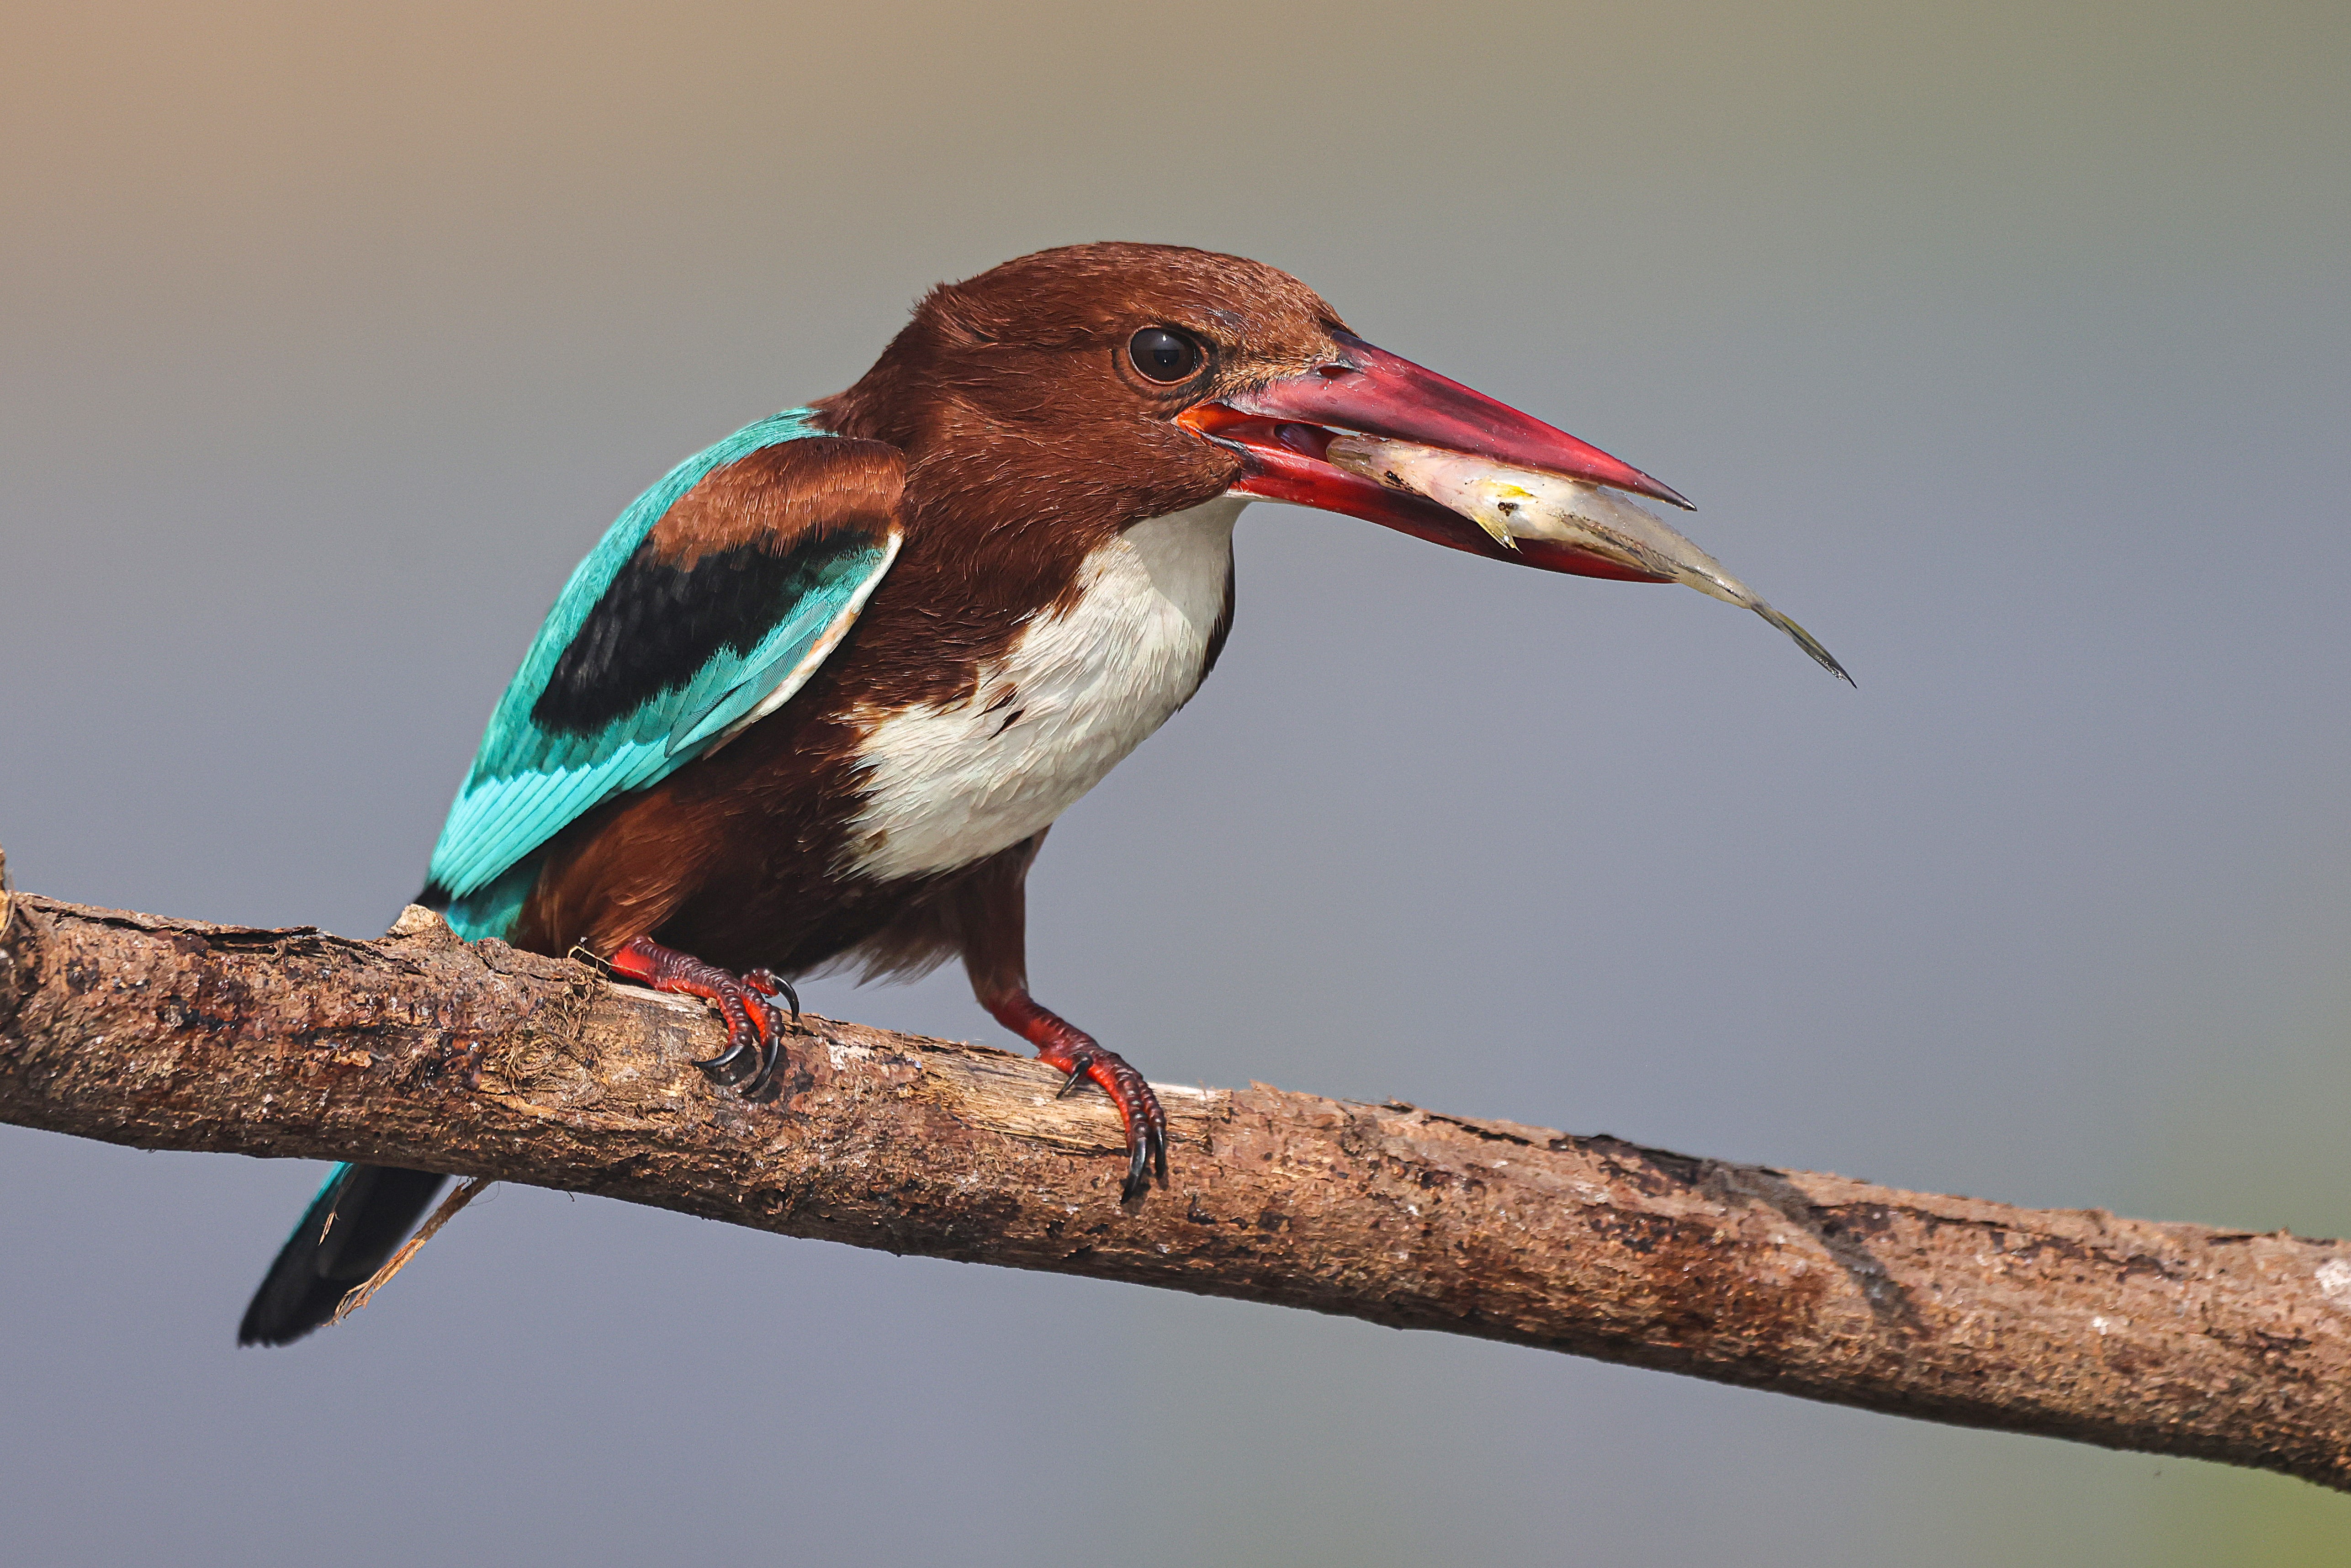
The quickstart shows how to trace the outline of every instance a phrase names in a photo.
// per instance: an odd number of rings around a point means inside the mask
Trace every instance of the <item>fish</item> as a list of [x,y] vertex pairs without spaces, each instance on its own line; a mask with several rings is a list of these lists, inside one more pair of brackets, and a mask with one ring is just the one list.
[[1687,585],[1710,597],[1752,612],[1791,638],[1823,669],[1855,685],[1852,676],[1818,639],[1728,572],[1719,562],[1652,511],[1617,490],[1562,476],[1497,463],[1485,457],[1385,438],[1347,433],[1331,441],[1323,461],[1362,477],[1420,496],[1471,520],[1506,549],[1518,550],[1518,539],[1541,539],[1583,550],[1650,576]]

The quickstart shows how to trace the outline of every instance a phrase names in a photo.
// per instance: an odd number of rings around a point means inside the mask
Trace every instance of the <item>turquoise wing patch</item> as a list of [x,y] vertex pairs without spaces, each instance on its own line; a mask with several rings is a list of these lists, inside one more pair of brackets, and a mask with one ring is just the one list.
[[450,900],[451,923],[466,937],[504,934],[529,893],[542,846],[566,825],[614,796],[649,787],[774,711],[802,686],[846,634],[894,559],[901,540],[895,530],[843,530],[813,541],[747,543],[689,571],[647,559],[646,540],[664,515],[711,472],[768,446],[825,434],[810,409],[794,409],[757,423],[678,465],[627,508],[569,579],[498,705],[431,857],[431,883]]

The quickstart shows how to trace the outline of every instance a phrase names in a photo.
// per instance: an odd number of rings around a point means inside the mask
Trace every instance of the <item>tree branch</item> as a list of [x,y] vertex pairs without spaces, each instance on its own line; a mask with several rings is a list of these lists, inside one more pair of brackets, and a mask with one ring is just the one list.
[[1060,1074],[1023,1057],[810,1017],[779,1099],[755,1106],[712,1087],[689,1065],[721,1039],[702,1006],[605,982],[587,966],[456,939],[434,915],[412,908],[381,942],[168,920],[19,895],[0,916],[0,1120],[137,1146],[370,1161],[601,1194],[789,1235],[1253,1300],[1588,1355],[1907,1416],[2262,1467],[2351,1490],[2351,1249],[2339,1244],[1913,1194],[1827,1176],[1694,1158],[1617,1141],[1279,1091],[1160,1088],[1174,1132],[1174,1188],[1122,1207],[1119,1122],[1100,1095],[1055,1100]]

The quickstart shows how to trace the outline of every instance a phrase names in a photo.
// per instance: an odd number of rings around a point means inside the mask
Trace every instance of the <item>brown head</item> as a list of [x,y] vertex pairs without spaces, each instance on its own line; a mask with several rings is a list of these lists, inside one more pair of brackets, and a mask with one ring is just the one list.
[[1665,486],[1572,436],[1363,341],[1319,295],[1288,274],[1252,260],[1177,246],[1102,242],[1039,252],[933,291],[871,371],[852,389],[819,405],[833,430],[896,445],[908,455],[908,509],[1015,528],[1097,533],[1237,493],[1345,512],[1492,558],[1612,577],[1650,576],[1570,549],[1508,549],[1457,512],[1323,461],[1333,434],[1348,431],[1403,440],[1687,504]]

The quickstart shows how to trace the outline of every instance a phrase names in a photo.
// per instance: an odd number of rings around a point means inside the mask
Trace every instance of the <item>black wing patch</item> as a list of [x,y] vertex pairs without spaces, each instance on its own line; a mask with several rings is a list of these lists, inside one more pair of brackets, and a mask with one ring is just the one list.
[[780,553],[754,543],[705,551],[690,569],[662,561],[649,540],[623,566],[559,659],[529,716],[534,723],[549,731],[585,735],[631,713],[650,698],[688,685],[710,660],[723,651],[747,656],[777,624],[778,611],[824,587],[827,566],[839,559],[843,540],[838,535]]

